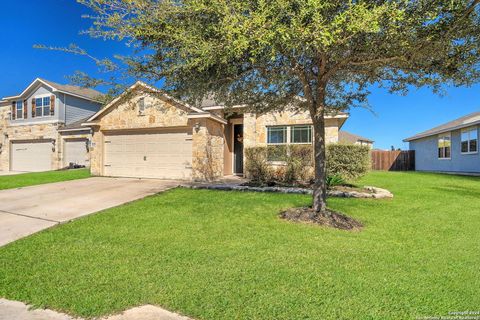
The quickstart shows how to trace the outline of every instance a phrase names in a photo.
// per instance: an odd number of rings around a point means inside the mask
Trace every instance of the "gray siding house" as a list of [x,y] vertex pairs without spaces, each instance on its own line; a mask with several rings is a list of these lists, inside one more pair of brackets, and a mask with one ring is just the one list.
[[478,141],[480,121],[480,112],[476,112],[451,121],[403,140],[409,143],[409,149],[415,151],[415,167],[417,171],[430,171],[460,173],[480,173],[480,159]]
[[89,166],[89,143],[91,136],[90,128],[79,125],[82,121],[96,113],[102,106],[100,92],[93,90],[76,86],[59,84],[43,79],[37,78],[22,92],[16,95],[3,98],[0,102],[0,170],[7,171],[43,171],[59,169],[73,165],[78,166]]

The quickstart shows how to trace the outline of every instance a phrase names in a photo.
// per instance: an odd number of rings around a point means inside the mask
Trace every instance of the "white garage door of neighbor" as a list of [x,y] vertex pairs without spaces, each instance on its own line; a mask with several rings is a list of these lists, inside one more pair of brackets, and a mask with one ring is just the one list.
[[73,140],[65,140],[64,161],[64,166],[69,166],[71,162],[76,165],[85,166],[87,157],[87,139],[75,139]]
[[153,178],[176,179],[187,179],[191,177],[192,143],[191,134],[184,132],[157,132],[153,133],[105,135],[104,144],[104,174],[107,176]]
[[15,171],[23,171],[30,172],[47,171],[52,169],[51,165],[52,157],[52,145],[51,141],[37,141],[27,142],[12,142],[11,147],[11,161],[10,170]]

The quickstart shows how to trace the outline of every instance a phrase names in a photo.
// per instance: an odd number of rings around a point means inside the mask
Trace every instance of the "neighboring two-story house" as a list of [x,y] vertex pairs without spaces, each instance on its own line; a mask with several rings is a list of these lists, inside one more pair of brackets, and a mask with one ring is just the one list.
[[41,171],[54,170],[67,167],[71,164],[82,165],[89,165],[89,140],[91,136],[90,129],[80,125],[83,121],[97,112],[101,107],[101,93],[94,90],[68,85],[62,85],[42,79],[37,78],[20,94],[3,98],[0,102],[0,171]]

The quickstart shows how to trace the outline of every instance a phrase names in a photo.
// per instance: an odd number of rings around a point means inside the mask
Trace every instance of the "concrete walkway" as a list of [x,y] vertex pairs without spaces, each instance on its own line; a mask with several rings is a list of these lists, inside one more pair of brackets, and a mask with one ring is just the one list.
[[97,177],[91,178],[5,190],[0,191],[0,247],[16,240],[57,224],[62,223],[105,209],[123,204],[132,201],[178,186],[181,182],[170,180],[138,179],[122,178],[104,178]]
[[[4,299],[0,299],[0,320],[83,320],[80,318],[75,318],[65,314],[46,309],[29,309],[29,307],[23,303]],[[101,320],[191,320],[191,319],[168,311],[156,306],[148,305],[143,306],[130,309],[120,314],[101,318]]]

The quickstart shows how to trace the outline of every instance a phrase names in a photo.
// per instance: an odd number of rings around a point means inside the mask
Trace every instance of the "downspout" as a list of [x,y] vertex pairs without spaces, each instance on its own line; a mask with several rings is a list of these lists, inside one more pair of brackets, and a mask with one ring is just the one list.
[[66,107],[66,100],[67,102],[66,98],[66,94],[64,92],[64,124],[67,125],[66,123],[66,119],[67,117],[66,112],[67,108]]

